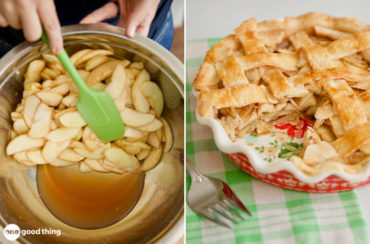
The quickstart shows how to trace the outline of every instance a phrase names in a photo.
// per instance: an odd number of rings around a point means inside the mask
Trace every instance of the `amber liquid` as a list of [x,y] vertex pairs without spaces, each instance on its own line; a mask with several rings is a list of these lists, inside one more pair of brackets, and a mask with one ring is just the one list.
[[81,172],[77,166],[57,167],[46,165],[38,166],[37,173],[37,183],[39,194],[44,203],[53,215],[63,222],[71,226],[84,229],[91,229],[102,228],[116,223],[128,214],[136,204],[143,190],[145,175],[139,171],[120,175],[112,173],[103,173],[91,172],[85,173]]

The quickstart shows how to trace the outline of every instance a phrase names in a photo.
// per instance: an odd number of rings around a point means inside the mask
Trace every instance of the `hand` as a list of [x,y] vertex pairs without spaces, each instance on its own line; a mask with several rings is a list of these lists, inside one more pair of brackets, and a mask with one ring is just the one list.
[[31,41],[36,41],[40,39],[42,31],[42,26],[44,27],[49,39],[51,48],[54,53],[60,53],[63,46],[63,41],[60,24],[57,15],[53,0],[0,0],[0,26],[5,27],[10,26],[16,29],[22,29],[26,40]]
[[[118,0],[120,8],[120,18],[118,24],[120,26],[126,28],[126,35],[131,38],[133,38],[135,33],[137,33],[146,36],[148,35],[151,23],[153,20],[160,0]],[[118,15],[118,10],[114,2],[109,2],[100,8],[96,10],[84,18],[80,23],[97,23],[102,21],[106,19],[112,18]]]

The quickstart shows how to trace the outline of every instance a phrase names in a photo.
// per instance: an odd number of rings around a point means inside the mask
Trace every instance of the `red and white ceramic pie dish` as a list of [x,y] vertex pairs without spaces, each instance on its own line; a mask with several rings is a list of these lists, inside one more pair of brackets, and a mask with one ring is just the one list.
[[273,133],[259,136],[249,135],[245,138],[233,142],[229,138],[221,124],[216,120],[212,118],[202,118],[196,111],[196,117],[199,123],[209,126],[212,130],[217,147],[236,165],[241,169],[256,178],[268,183],[282,188],[299,191],[323,193],[326,192],[338,192],[351,190],[355,188],[370,184],[370,168],[369,164],[365,166],[363,171],[357,174],[350,174],[340,170],[329,170],[317,175],[308,175],[303,172],[287,159],[289,154],[300,149],[300,139],[311,122],[305,119],[301,120],[297,125],[286,123],[275,126],[277,130]]

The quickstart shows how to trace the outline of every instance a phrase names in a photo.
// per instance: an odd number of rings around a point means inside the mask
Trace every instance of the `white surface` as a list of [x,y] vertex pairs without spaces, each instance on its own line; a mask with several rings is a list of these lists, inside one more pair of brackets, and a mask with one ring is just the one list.
[[[222,37],[232,33],[234,29],[243,21],[252,17],[256,17],[258,21],[285,17],[286,16],[296,16],[308,12],[313,11],[325,13],[335,16],[341,17],[355,17],[366,23],[370,24],[370,1],[360,0],[298,0],[283,0],[279,1],[273,0],[260,0],[256,1],[236,0],[186,0],[186,40],[202,39],[214,37]],[[361,206],[364,211],[368,223],[370,224],[370,185],[356,190],[360,199]]]
[[243,21],[252,17],[256,17],[258,21],[280,18],[287,16],[296,16],[308,12],[313,11],[325,13],[335,16],[355,17],[369,24],[370,24],[370,1],[362,0],[270,0],[257,0],[253,1],[243,0],[186,0],[186,15],[187,40],[201,39],[213,37],[221,37],[232,33],[232,30],[238,26]]

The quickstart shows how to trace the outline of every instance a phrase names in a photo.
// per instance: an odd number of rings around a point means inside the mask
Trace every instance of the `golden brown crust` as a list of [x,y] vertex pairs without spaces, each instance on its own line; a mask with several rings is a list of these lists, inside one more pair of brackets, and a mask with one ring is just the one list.
[[307,94],[308,94],[308,92],[302,85],[300,89],[299,89],[295,87],[288,83],[288,79],[287,78],[279,69],[273,69],[265,71],[262,75],[262,78],[267,84],[270,89],[272,93],[276,98],[293,97],[301,97]]
[[223,39],[218,43],[211,48],[207,53],[204,61],[200,67],[199,71],[197,75],[194,80],[193,85],[196,91],[204,90],[208,90],[210,86],[213,87],[219,83],[220,79],[217,74],[215,64],[224,60],[231,54],[240,48],[240,42],[236,39],[235,35],[229,35]]
[[240,62],[245,70],[248,70],[262,66],[266,66],[266,65],[282,69],[282,70],[293,71],[297,70],[296,64],[297,64],[298,59],[296,55],[281,53],[254,53],[252,54],[246,55],[240,58],[239,57]]
[[303,48],[303,50],[310,65],[314,70],[321,70],[328,69],[340,66],[341,64],[339,60],[335,59],[330,55],[328,53],[325,48],[319,45],[315,46],[314,46]]
[[346,135],[332,142],[332,145],[338,153],[340,155],[343,157],[346,157],[356,150],[362,145],[366,143],[370,138],[370,122],[369,122],[362,124],[355,127],[348,131]]
[[264,90],[260,86],[252,84],[243,84],[245,85],[240,85],[229,88],[225,88],[216,90],[207,91],[203,91],[199,94],[198,101],[198,110],[199,114],[203,117],[209,117],[214,115],[214,109],[217,109],[231,107],[242,107],[254,103],[266,103],[267,99]]
[[343,124],[344,129],[347,131],[356,126],[367,122],[366,113],[362,106],[360,102],[355,95],[352,89],[350,88],[345,80],[328,80],[324,82],[324,89],[328,94],[331,100],[335,106]]
[[328,53],[333,57],[337,59],[354,54],[355,53],[370,48],[370,31],[365,31],[367,32],[360,32],[355,34],[355,35],[345,38],[336,40],[330,43],[327,48],[326,47]]
[[237,58],[233,55],[232,54],[229,58],[228,56],[226,63],[219,68],[218,70],[218,74],[221,79],[223,83],[224,87],[229,87],[237,85],[245,84],[249,83],[245,73],[242,65]]
[[267,50],[264,46],[262,41],[258,38],[255,35],[257,27],[257,23],[255,18],[251,18],[243,22],[239,27],[234,30],[237,37],[240,41],[242,44],[245,54],[248,54],[258,52],[264,52]]

